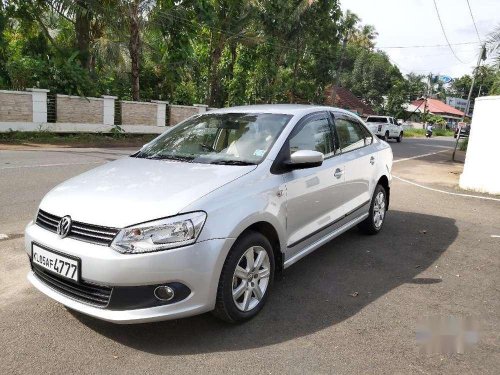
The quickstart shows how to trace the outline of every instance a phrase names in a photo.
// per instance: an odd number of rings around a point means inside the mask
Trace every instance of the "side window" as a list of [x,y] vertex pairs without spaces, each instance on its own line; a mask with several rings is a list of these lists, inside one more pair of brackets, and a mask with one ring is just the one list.
[[356,119],[356,124],[358,124],[361,128],[364,135],[365,143],[365,145],[369,145],[373,143],[373,137],[372,135],[366,127],[358,121]]
[[[342,152],[346,152],[354,150],[365,146],[365,142],[368,141],[367,136],[366,129],[360,124],[356,121],[348,119],[344,117],[337,117],[335,120],[335,126],[339,140],[339,145]],[[374,140],[372,139],[370,143]]]
[[322,152],[326,157],[333,154],[333,148],[332,135],[328,120],[325,118],[312,120],[304,125],[300,131],[289,140],[290,150],[290,154],[291,154],[299,150],[310,150]]

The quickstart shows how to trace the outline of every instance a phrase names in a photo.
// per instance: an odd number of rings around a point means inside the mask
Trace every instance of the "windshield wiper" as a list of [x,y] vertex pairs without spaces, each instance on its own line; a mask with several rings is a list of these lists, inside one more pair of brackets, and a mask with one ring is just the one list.
[[246,161],[238,160],[216,160],[212,162],[209,164],[224,165],[235,165],[242,166],[255,165],[256,163]]
[[148,159],[157,160],[173,160],[190,162],[191,161],[195,158],[193,157],[188,156],[172,155],[151,155],[153,156],[149,156],[145,157]]

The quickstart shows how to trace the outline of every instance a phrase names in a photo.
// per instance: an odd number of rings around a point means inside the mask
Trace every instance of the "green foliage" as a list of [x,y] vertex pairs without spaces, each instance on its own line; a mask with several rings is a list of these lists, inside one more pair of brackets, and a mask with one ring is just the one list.
[[439,128],[433,130],[433,135],[436,136],[447,136],[449,137],[454,135],[454,131],[443,128],[439,129]]
[[410,128],[408,129],[404,129],[404,137],[408,138],[411,137],[425,137],[426,132],[425,129],[420,129]]
[[496,72],[492,85],[490,92],[491,95],[500,95],[500,70]]
[[[375,50],[376,31],[372,26],[361,24],[359,17],[349,11],[342,15],[338,0],[181,0],[0,0],[0,88],[20,89],[42,87],[58,93],[88,96],[111,94],[127,100],[139,97],[143,100],[160,99],[176,104],[206,103],[215,107],[256,103],[296,102],[305,103],[323,103],[325,89],[338,78],[339,82],[379,113],[402,117],[404,104],[423,95],[427,89],[422,76],[410,74],[405,77],[383,52]],[[481,94],[500,92],[500,79],[494,70],[480,70],[473,97],[477,96],[481,85]],[[454,81],[452,87],[439,87],[439,95],[467,96],[471,77],[465,76]]]
[[426,121],[431,123],[435,125],[440,127],[444,127],[445,126],[447,122],[446,121],[443,117],[436,115],[428,114]]
[[467,151],[468,146],[468,142],[469,138],[466,138],[460,142],[459,146],[459,150],[462,151]]
[[[399,69],[392,64],[385,53],[379,51],[375,52],[371,52],[370,50],[358,47],[351,74],[344,78],[345,86],[351,90],[357,96],[363,98],[364,102],[370,105],[378,112],[397,113],[401,107],[407,100],[404,96],[404,80]],[[384,96],[388,95],[388,101],[386,110],[384,112]]]
[[0,144],[27,144],[31,143],[42,144],[61,144],[86,147],[99,145],[118,146],[140,146],[150,141],[158,135],[152,134],[147,134],[121,133],[123,132],[115,133],[55,133],[45,130],[32,132],[11,131],[0,133]]

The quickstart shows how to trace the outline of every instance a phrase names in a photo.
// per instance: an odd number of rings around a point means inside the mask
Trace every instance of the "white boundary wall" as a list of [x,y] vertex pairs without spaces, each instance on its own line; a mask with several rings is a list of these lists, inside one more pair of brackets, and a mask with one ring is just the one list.
[[[16,111],[20,107],[15,116],[2,116],[0,111],[0,132],[17,131],[85,132],[109,132],[114,129],[116,96],[105,95],[100,98],[88,98],[58,94],[57,117],[59,121],[55,123],[47,123],[47,94],[50,90],[34,88],[26,91],[14,91],[0,90],[4,97],[4,107],[11,111]],[[125,132],[159,134],[165,131],[167,117],[170,125],[174,125],[197,113],[202,113],[212,109],[202,104],[194,104],[193,106],[171,105],[166,101],[153,100],[149,102],[139,102],[121,101],[128,106],[126,113],[122,113],[122,122],[120,126]],[[31,96],[30,104],[26,101],[13,100],[19,95]]]
[[500,108],[500,96],[489,96],[476,98],[464,168],[459,184],[461,188],[474,191],[492,194],[500,194],[500,150],[498,136],[500,129],[500,119],[497,112]]

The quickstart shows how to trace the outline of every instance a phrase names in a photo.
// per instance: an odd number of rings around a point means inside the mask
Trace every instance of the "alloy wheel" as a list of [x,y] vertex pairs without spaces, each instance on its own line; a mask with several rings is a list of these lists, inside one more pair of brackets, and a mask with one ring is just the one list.
[[269,256],[265,249],[260,246],[252,246],[244,252],[237,264],[236,268],[233,275],[232,290],[233,301],[238,309],[245,312],[251,310],[257,306],[264,296],[268,288],[270,275],[271,266]]
[[386,210],[386,203],[385,194],[381,191],[379,191],[375,198],[375,200],[373,208],[373,220],[374,226],[378,229],[382,226]]

